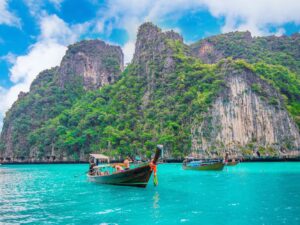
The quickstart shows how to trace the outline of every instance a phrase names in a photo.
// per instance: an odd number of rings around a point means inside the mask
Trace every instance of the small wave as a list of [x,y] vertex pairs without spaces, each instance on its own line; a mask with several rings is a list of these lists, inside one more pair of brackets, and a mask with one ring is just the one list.
[[95,213],[101,215],[106,214],[113,213],[111,212],[116,212],[121,210],[121,208],[116,208],[118,209],[109,209]]

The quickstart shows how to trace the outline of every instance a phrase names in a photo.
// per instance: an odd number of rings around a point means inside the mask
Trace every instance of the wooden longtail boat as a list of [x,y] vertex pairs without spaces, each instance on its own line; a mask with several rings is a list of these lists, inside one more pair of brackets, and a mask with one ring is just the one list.
[[124,170],[119,172],[111,173],[105,173],[102,175],[93,175],[87,174],[88,177],[91,182],[97,182],[95,183],[105,184],[116,185],[125,186],[146,187],[153,170],[155,174],[156,172],[156,164],[161,154],[162,150],[162,146],[158,144],[153,160],[149,163],[142,164],[135,168],[131,169]]
[[202,171],[217,170],[223,170],[225,164],[224,164],[222,160],[197,160],[193,159],[192,161],[185,160],[183,163],[183,169],[188,170],[198,170]]

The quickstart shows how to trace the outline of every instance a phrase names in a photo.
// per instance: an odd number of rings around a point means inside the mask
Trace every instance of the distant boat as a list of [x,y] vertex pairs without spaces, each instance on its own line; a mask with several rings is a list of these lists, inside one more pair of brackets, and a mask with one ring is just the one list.
[[183,169],[188,170],[197,170],[204,171],[215,170],[219,171],[223,170],[225,163],[224,165],[223,160],[209,160],[205,159],[201,160],[199,159],[187,158],[183,163]]
[[[115,185],[125,186],[146,187],[152,173],[154,171],[154,181],[156,181],[156,165],[159,158],[162,150],[162,146],[158,145],[153,159],[150,163],[146,163],[140,164],[135,168],[124,170],[117,172],[115,172],[113,167],[116,167],[116,165],[123,165],[121,164],[106,164],[97,166],[96,169],[98,169],[94,175],[88,173],[87,175],[90,181],[95,183]],[[97,154],[90,154],[94,159],[99,160],[108,159],[100,155],[97,159]]]

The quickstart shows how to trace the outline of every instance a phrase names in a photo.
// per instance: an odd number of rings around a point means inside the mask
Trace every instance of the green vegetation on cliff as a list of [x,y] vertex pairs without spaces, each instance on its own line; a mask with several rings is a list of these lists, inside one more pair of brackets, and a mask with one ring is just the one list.
[[[297,41],[298,36],[292,37],[287,42],[281,43],[281,39],[272,38],[267,41],[268,45],[261,49],[267,39],[253,39],[246,34],[234,35],[221,35],[205,41],[214,45],[214,51],[211,56],[217,62],[210,64],[205,64],[203,58],[195,57],[195,53],[203,41],[192,46],[193,55],[190,47],[183,44],[179,35],[171,32],[165,33],[152,25],[146,24],[141,30],[143,37],[138,37],[138,45],[133,63],[128,66],[115,83],[97,89],[84,90],[82,81],[65,83],[64,88],[60,88],[54,80],[57,69],[48,70],[43,73],[33,82],[30,93],[19,98],[7,115],[5,121],[3,130],[13,134],[1,136],[0,151],[4,152],[10,141],[5,137],[12,137],[14,157],[19,157],[41,159],[53,155],[62,160],[75,160],[84,159],[87,153],[101,151],[113,156],[137,155],[150,156],[156,144],[161,142],[165,147],[165,154],[169,157],[183,157],[191,151],[192,139],[191,130],[194,124],[198,124],[211,117],[210,110],[214,100],[225,92],[229,88],[226,83],[226,76],[230,68],[234,68],[232,72],[237,74],[248,70],[251,76],[256,76],[261,82],[251,84],[252,90],[271,106],[279,105],[288,111],[300,128],[300,88],[299,73],[298,50],[293,50],[289,45]],[[117,70],[118,61],[113,58],[108,58],[102,62],[107,71]],[[274,95],[266,94],[262,82],[268,84],[281,95],[281,99],[276,99]],[[212,129],[208,125],[202,135],[209,136]],[[268,42],[280,42],[276,48]],[[67,73],[71,78],[73,74]],[[73,63],[76,69],[77,64]]]
[[[152,87],[153,91],[145,100],[145,95],[148,85],[145,78],[138,73],[138,65],[131,64],[126,69],[117,83],[88,93],[74,104],[71,108],[66,110],[57,117],[51,120],[41,129],[31,135],[38,137],[33,145],[38,146],[43,155],[50,154],[52,147],[58,152],[66,152],[70,159],[78,159],[80,154],[101,150],[112,156],[141,154],[149,156],[156,143],[164,143],[168,156],[182,157],[190,151],[191,145],[190,129],[193,123],[202,121],[213,101],[225,87],[224,76],[220,67],[225,63],[242,70],[249,69],[262,79],[274,86],[283,95],[288,110],[299,124],[299,97],[300,86],[295,74],[281,66],[274,66],[261,63],[249,64],[242,60],[226,60],[216,64],[203,64],[199,59],[185,55],[185,46],[178,41],[166,40],[173,50],[173,58],[176,63],[176,68],[172,73],[162,75],[158,71],[153,71],[159,81]],[[274,104],[271,99],[269,104]],[[151,68],[155,70],[155,65]]]
[[[25,158],[28,157],[30,148],[31,146],[29,141],[28,143],[29,134],[33,132],[37,128],[43,126],[45,121],[58,115],[65,109],[69,108],[83,92],[82,84],[79,81],[71,85],[67,85],[64,89],[60,89],[55,82],[55,74],[58,68],[52,68],[54,69],[43,71],[32,84],[30,94],[26,94],[20,95],[18,101],[14,103],[12,109],[6,115],[3,130],[8,130],[13,133],[9,135],[13,137],[12,143],[14,146],[14,153],[15,157]],[[6,121],[12,121],[12,123],[6,123]]]
[[[82,149],[86,153],[100,149],[107,150],[106,154],[115,155],[141,154],[149,156],[157,143],[164,143],[166,149],[174,157],[182,157],[190,151],[190,125],[196,119],[201,120],[201,115],[206,111],[221,87],[223,83],[221,74],[215,72],[217,66],[202,64],[198,59],[186,56],[183,52],[183,45],[177,41],[168,40],[168,44],[174,49],[174,59],[176,63],[176,70],[169,74],[165,74],[161,77],[156,78],[161,80],[156,85],[148,100],[144,100],[147,84],[143,76],[138,75],[138,65],[130,64],[122,75],[121,79],[116,83],[96,91],[91,91],[73,105],[70,109],[66,110],[57,117],[49,121],[46,126],[31,135],[36,142],[32,144],[38,146],[43,155],[48,146],[48,155],[52,145],[57,151],[66,152],[74,158],[78,157]],[[155,71],[160,76],[159,71]]]
[[[264,37],[251,37],[250,32],[232,32],[228,33],[206,38],[190,45],[194,55],[200,56],[204,61],[215,62],[223,58],[230,57],[234,59],[244,59],[250,63],[264,62],[268,64],[285,66],[300,76],[300,34],[298,33],[291,36],[286,36],[278,37],[274,36]],[[199,50],[207,44],[210,48],[205,49],[199,54]]]

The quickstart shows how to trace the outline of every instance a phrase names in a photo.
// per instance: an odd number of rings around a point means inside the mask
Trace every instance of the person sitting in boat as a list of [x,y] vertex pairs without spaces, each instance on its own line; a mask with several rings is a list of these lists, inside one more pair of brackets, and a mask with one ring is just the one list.
[[130,163],[133,161],[129,159],[131,158],[127,157],[126,158],[123,163],[125,167],[125,171],[126,170],[130,169]]
[[122,166],[117,164],[117,165],[114,166],[116,170],[116,172],[119,172],[124,170]]
[[96,173],[96,169],[95,171],[96,164],[94,163],[90,163],[89,171],[89,175],[95,175]]

